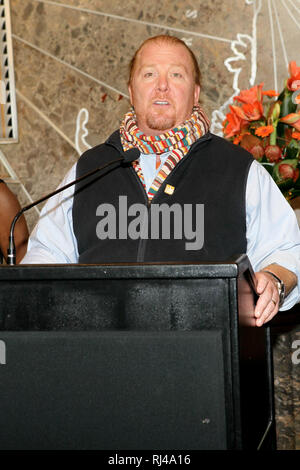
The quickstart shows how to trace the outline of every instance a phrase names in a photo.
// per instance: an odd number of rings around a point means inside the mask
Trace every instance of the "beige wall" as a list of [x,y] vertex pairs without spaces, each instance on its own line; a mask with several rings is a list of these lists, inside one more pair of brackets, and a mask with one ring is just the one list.
[[[163,33],[176,35],[189,43],[199,60],[203,76],[202,102],[212,120],[212,130],[217,133],[226,112],[228,102],[237,88],[244,88],[261,81],[265,82],[267,87],[274,88],[276,80],[280,88],[286,75],[286,60],[300,60],[300,51],[296,41],[297,35],[299,45],[300,7],[295,0],[291,2],[271,1],[274,36],[274,50],[272,46],[272,32],[268,0],[157,1],[115,0],[61,0],[56,2],[40,0],[11,0],[11,10],[18,111],[19,143],[1,146],[2,152],[22,184],[12,183],[22,202],[28,202],[28,195],[34,199],[55,188],[64,175],[87,145],[92,146],[103,141],[119,124],[121,117],[128,108],[127,88],[126,84],[128,62],[134,51],[143,40],[150,36]],[[82,125],[75,126],[81,108],[86,108],[89,114],[86,142],[82,142]],[[38,214],[35,210],[26,216],[31,229],[36,221]],[[1,165],[0,173],[9,179],[9,171]],[[280,32],[277,24],[279,18]]]
[[[65,0],[61,1],[11,0],[11,10],[18,113],[19,140],[17,144],[2,145],[1,150],[6,160],[0,158],[0,171],[24,204],[54,189],[85,148],[100,143],[119,126],[120,120],[129,107],[126,88],[128,62],[134,51],[145,38],[161,33],[175,35],[187,41],[199,60],[203,76],[202,102],[211,118],[213,132],[218,133],[228,103],[237,90],[264,81],[267,87],[280,89],[287,74],[287,61],[294,60],[300,65],[300,6],[299,1],[259,0],[213,0],[203,1],[180,0],[176,1],[156,0]],[[282,393],[277,400],[280,446],[285,447],[295,446],[295,434],[291,437],[285,426],[290,408],[286,409]],[[31,230],[39,215],[33,209],[26,218]],[[83,107],[88,111],[87,137],[83,139]],[[277,386],[283,392],[281,372],[277,372]],[[299,428],[299,413],[292,418]]]

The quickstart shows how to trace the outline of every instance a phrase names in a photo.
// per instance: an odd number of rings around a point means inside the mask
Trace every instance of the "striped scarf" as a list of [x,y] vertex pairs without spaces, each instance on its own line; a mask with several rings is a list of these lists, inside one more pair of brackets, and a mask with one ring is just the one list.
[[[124,151],[134,147],[138,148],[142,154],[154,154],[158,155],[167,152],[171,152],[167,159],[154,180],[147,194],[150,202],[161,185],[177,164],[187,153],[191,145],[209,130],[209,121],[203,110],[198,105],[193,108],[192,116],[181,125],[166,132],[158,136],[147,136],[138,128],[135,114],[133,108],[126,114],[120,126],[120,131],[121,141]],[[132,163],[146,191],[145,182],[140,165],[138,160]]]

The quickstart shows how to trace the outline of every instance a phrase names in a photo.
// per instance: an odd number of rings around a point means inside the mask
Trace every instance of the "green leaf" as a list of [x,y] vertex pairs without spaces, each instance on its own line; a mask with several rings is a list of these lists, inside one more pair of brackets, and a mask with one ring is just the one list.
[[289,89],[284,89],[282,93],[279,96],[277,100],[281,102],[281,108],[280,117],[286,116],[288,114],[296,112],[297,106],[297,104],[293,103],[292,98],[293,92],[288,90]]
[[294,187],[298,190],[300,190],[300,177],[298,177],[298,178],[294,184]]
[[[277,101],[281,101],[281,108],[280,117],[283,117],[291,113],[295,113],[297,109],[297,105],[292,101],[292,94],[294,93],[285,88],[281,94],[279,96]],[[285,129],[289,129],[289,125],[279,122],[277,128],[277,133],[279,137],[284,137]]]
[[286,148],[285,156],[288,158],[294,159],[298,158],[300,151],[300,146],[296,140],[294,139],[292,139],[289,144]]
[[288,179],[277,183],[278,186],[281,191],[286,191],[293,187],[294,183],[293,179]]

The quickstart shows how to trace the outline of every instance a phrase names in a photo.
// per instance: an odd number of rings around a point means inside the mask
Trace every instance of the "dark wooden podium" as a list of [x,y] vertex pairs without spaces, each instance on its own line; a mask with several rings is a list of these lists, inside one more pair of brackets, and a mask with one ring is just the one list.
[[275,426],[273,400],[272,358],[268,327],[255,328],[253,315],[255,295],[248,257],[244,255],[227,263],[181,264],[83,265],[0,266],[0,423],[0,449],[77,449],[134,450],[253,449],[275,449]]

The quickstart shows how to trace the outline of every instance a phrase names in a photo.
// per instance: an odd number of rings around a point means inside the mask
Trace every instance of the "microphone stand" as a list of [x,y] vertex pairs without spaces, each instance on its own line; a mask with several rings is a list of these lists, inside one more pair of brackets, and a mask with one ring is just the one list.
[[114,160],[85,174],[60,188],[57,189],[49,194],[46,195],[21,209],[16,215],[11,223],[9,239],[9,246],[7,252],[7,265],[12,266],[16,264],[16,252],[14,238],[14,231],[16,223],[23,213],[42,202],[55,195],[59,193],[73,185],[93,175],[99,171],[104,169],[112,164],[121,162],[130,163],[138,159],[140,154],[136,147],[125,152],[121,158]]

